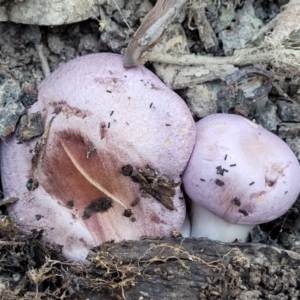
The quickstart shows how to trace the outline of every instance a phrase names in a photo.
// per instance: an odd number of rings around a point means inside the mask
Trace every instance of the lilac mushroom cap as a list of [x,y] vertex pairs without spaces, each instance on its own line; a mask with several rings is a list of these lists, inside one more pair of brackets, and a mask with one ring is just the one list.
[[183,177],[184,188],[187,194],[192,200],[192,227],[191,236],[196,237],[206,237],[217,240],[228,242],[235,240],[245,241],[251,228],[256,224],[264,223],[275,219],[287,212],[296,200],[300,191],[300,169],[298,160],[290,148],[280,138],[258,125],[241,116],[226,114],[213,114],[196,123],[196,143],[191,157]]
[[[194,121],[185,103],[179,96],[164,85],[154,74],[143,67],[125,69],[122,64],[122,55],[102,53],[88,55],[72,60],[55,71],[40,84],[38,100],[30,110],[31,114],[40,110],[47,133],[45,147],[40,150],[36,145],[41,142],[41,137],[19,145],[14,137],[7,138],[2,145],[1,167],[3,188],[5,196],[17,196],[20,200],[9,207],[9,212],[26,231],[35,228],[44,229],[45,240],[63,245],[63,253],[67,259],[84,262],[89,249],[106,241],[136,240],[143,236],[169,236],[173,230],[179,230],[185,218],[185,203],[179,185],[174,188],[175,193],[171,195],[175,210],[169,210],[154,198],[143,198],[140,185],[121,173],[122,167],[129,164],[133,167],[134,172],[148,165],[175,183],[180,182],[180,176],[183,172],[193,149],[196,134]],[[34,178],[39,184],[34,190],[28,191],[25,183]],[[131,209],[133,215],[129,217],[123,216],[125,209]],[[41,156],[34,156],[34,152],[39,152]],[[131,206],[139,199],[138,205]]]

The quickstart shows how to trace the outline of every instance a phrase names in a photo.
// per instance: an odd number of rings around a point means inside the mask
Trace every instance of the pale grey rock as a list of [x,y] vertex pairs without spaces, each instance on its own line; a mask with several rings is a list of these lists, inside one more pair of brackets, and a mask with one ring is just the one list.
[[279,123],[278,136],[284,139],[294,139],[298,137],[300,137],[300,123],[296,123],[282,122],[283,123]]
[[277,116],[277,106],[275,105],[268,105],[266,106],[257,108],[255,118],[256,122],[266,129],[273,132],[276,131],[278,125],[281,121]]
[[218,99],[217,95],[220,89],[220,85],[216,83],[209,83],[205,84],[200,84],[190,88],[188,88],[186,96],[186,100],[189,107],[193,115],[199,118],[202,118],[210,114],[216,113],[218,109]]
[[[14,1],[9,6],[9,11],[2,7],[0,11],[0,21],[11,21],[17,23],[41,25],[60,25],[78,22],[86,19],[98,16],[99,12],[98,8],[99,4],[97,0],[66,0],[62,1],[40,0],[27,0],[25,1]],[[102,1],[104,5],[107,1]],[[120,0],[116,2],[125,2]]]
[[262,21],[255,16],[255,12],[251,1],[247,0],[243,8],[237,12],[236,17],[236,21],[231,23],[230,28],[224,30],[219,33],[219,37],[223,44],[223,48],[226,55],[228,56],[232,55],[235,49],[243,49],[247,43],[251,41],[253,37],[263,25]]
[[300,122],[300,104],[296,103],[298,102],[290,101],[280,100],[275,103],[278,105],[279,112],[279,116],[282,121],[287,122]]
[[65,44],[60,38],[58,35],[50,34],[48,36],[48,45],[51,51],[55,53],[56,54],[60,54],[64,48]]
[[6,77],[5,75],[0,74],[0,138],[2,139],[10,134],[15,131],[17,123],[21,115],[25,114],[26,110],[22,103],[21,104],[20,97],[22,96],[23,92],[19,85],[14,79]]
[[286,142],[290,147],[293,151],[297,157],[300,162],[300,137],[296,137],[298,138],[291,139],[287,139]]

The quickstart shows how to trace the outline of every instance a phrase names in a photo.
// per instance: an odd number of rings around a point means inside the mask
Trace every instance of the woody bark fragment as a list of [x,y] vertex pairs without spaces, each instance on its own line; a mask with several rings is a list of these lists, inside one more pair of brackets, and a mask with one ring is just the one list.
[[89,253],[89,259],[92,263],[86,282],[92,282],[92,276],[99,278],[100,265],[103,279],[109,284],[111,280],[116,280],[115,274],[121,274],[122,278],[118,285],[114,284],[112,296],[102,294],[106,289],[101,290],[101,296],[107,300],[120,299],[163,299],[167,300],[180,299],[196,300],[203,299],[262,299],[263,295],[269,295],[275,299],[279,299],[285,293],[298,300],[299,295],[299,286],[296,282],[299,271],[300,254],[295,252],[257,243],[225,243],[217,242],[206,239],[196,239],[171,238],[160,241],[149,239],[138,241],[125,241],[119,244],[107,243]]
[[215,33],[210,24],[205,14],[205,7],[203,6],[193,6],[192,9],[192,14],[196,28],[198,29],[199,37],[203,43],[205,50],[208,52],[216,51],[218,47],[218,40]]
[[178,11],[186,2],[186,0],[158,0],[153,8],[147,15],[130,42],[126,50],[123,63],[125,67],[129,67],[136,66],[141,63],[140,59],[142,54],[156,43],[162,35],[167,27],[169,26],[175,17]]

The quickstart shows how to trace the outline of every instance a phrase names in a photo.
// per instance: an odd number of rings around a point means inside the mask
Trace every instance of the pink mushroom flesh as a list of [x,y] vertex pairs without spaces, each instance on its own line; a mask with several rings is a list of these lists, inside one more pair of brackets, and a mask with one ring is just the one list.
[[285,213],[293,204],[296,200],[300,190],[300,168],[297,158],[291,150],[280,138],[256,124],[240,116],[225,114],[213,114],[199,121],[196,125],[196,143],[190,160],[183,176],[184,188],[189,197],[193,200],[192,219],[192,235],[197,237],[204,236],[214,239],[232,242],[235,238],[245,240],[250,229],[255,225],[273,220]]
[[[19,145],[13,136],[5,140],[1,158],[2,180],[5,196],[18,196],[20,200],[9,207],[9,211],[26,231],[33,228],[44,229],[44,239],[63,245],[63,253],[67,259],[85,262],[85,258],[89,249],[109,240],[138,239],[142,236],[169,236],[173,230],[181,228],[185,215],[185,203],[178,185],[175,189],[175,195],[171,198],[176,210],[169,210],[154,198],[142,198],[140,185],[121,173],[121,169],[124,165],[131,164],[135,171],[148,165],[174,182],[178,182],[190,156],[195,140],[195,125],[188,108],[179,96],[166,87],[155,75],[143,67],[125,69],[122,65],[122,57],[117,54],[101,54],[89,55],[70,61],[54,72],[39,85],[39,101],[31,107],[31,112],[41,111],[47,133],[46,143],[38,159],[34,154],[37,142],[41,143],[41,138]],[[31,192],[25,187],[29,179],[36,179],[39,185]],[[131,209],[132,217],[123,216],[125,209]],[[138,199],[141,200],[134,206],[130,205]]]

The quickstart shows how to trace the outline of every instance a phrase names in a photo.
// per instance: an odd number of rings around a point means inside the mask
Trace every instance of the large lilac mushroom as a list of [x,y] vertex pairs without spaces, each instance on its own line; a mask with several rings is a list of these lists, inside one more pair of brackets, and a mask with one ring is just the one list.
[[236,239],[240,241],[245,241],[249,232],[255,225],[273,220],[286,213],[296,200],[300,191],[300,168],[297,158],[288,146],[280,138],[253,122],[240,116],[225,114],[215,114],[204,118],[196,124],[196,143],[190,160],[184,174],[183,179],[185,191],[192,200],[192,227],[191,236],[196,237],[206,237],[216,240],[227,242],[231,242]]
[[[159,237],[170,236],[173,230],[179,230],[185,218],[185,203],[178,183],[190,156],[195,142],[195,125],[187,106],[179,96],[169,89],[152,73],[143,67],[124,69],[121,55],[101,53],[88,55],[71,61],[55,71],[40,84],[38,102],[33,105],[29,112],[41,112],[45,129],[44,136],[19,145],[14,137],[7,138],[2,144],[1,166],[3,187],[5,196],[17,196],[20,200],[9,207],[9,211],[25,231],[33,229],[43,229],[45,240],[63,245],[63,253],[67,259],[84,262],[89,249],[107,241],[135,240],[145,236]],[[148,185],[135,176],[143,169]],[[171,199],[167,204],[163,199]],[[147,172],[154,173],[153,178]]]

